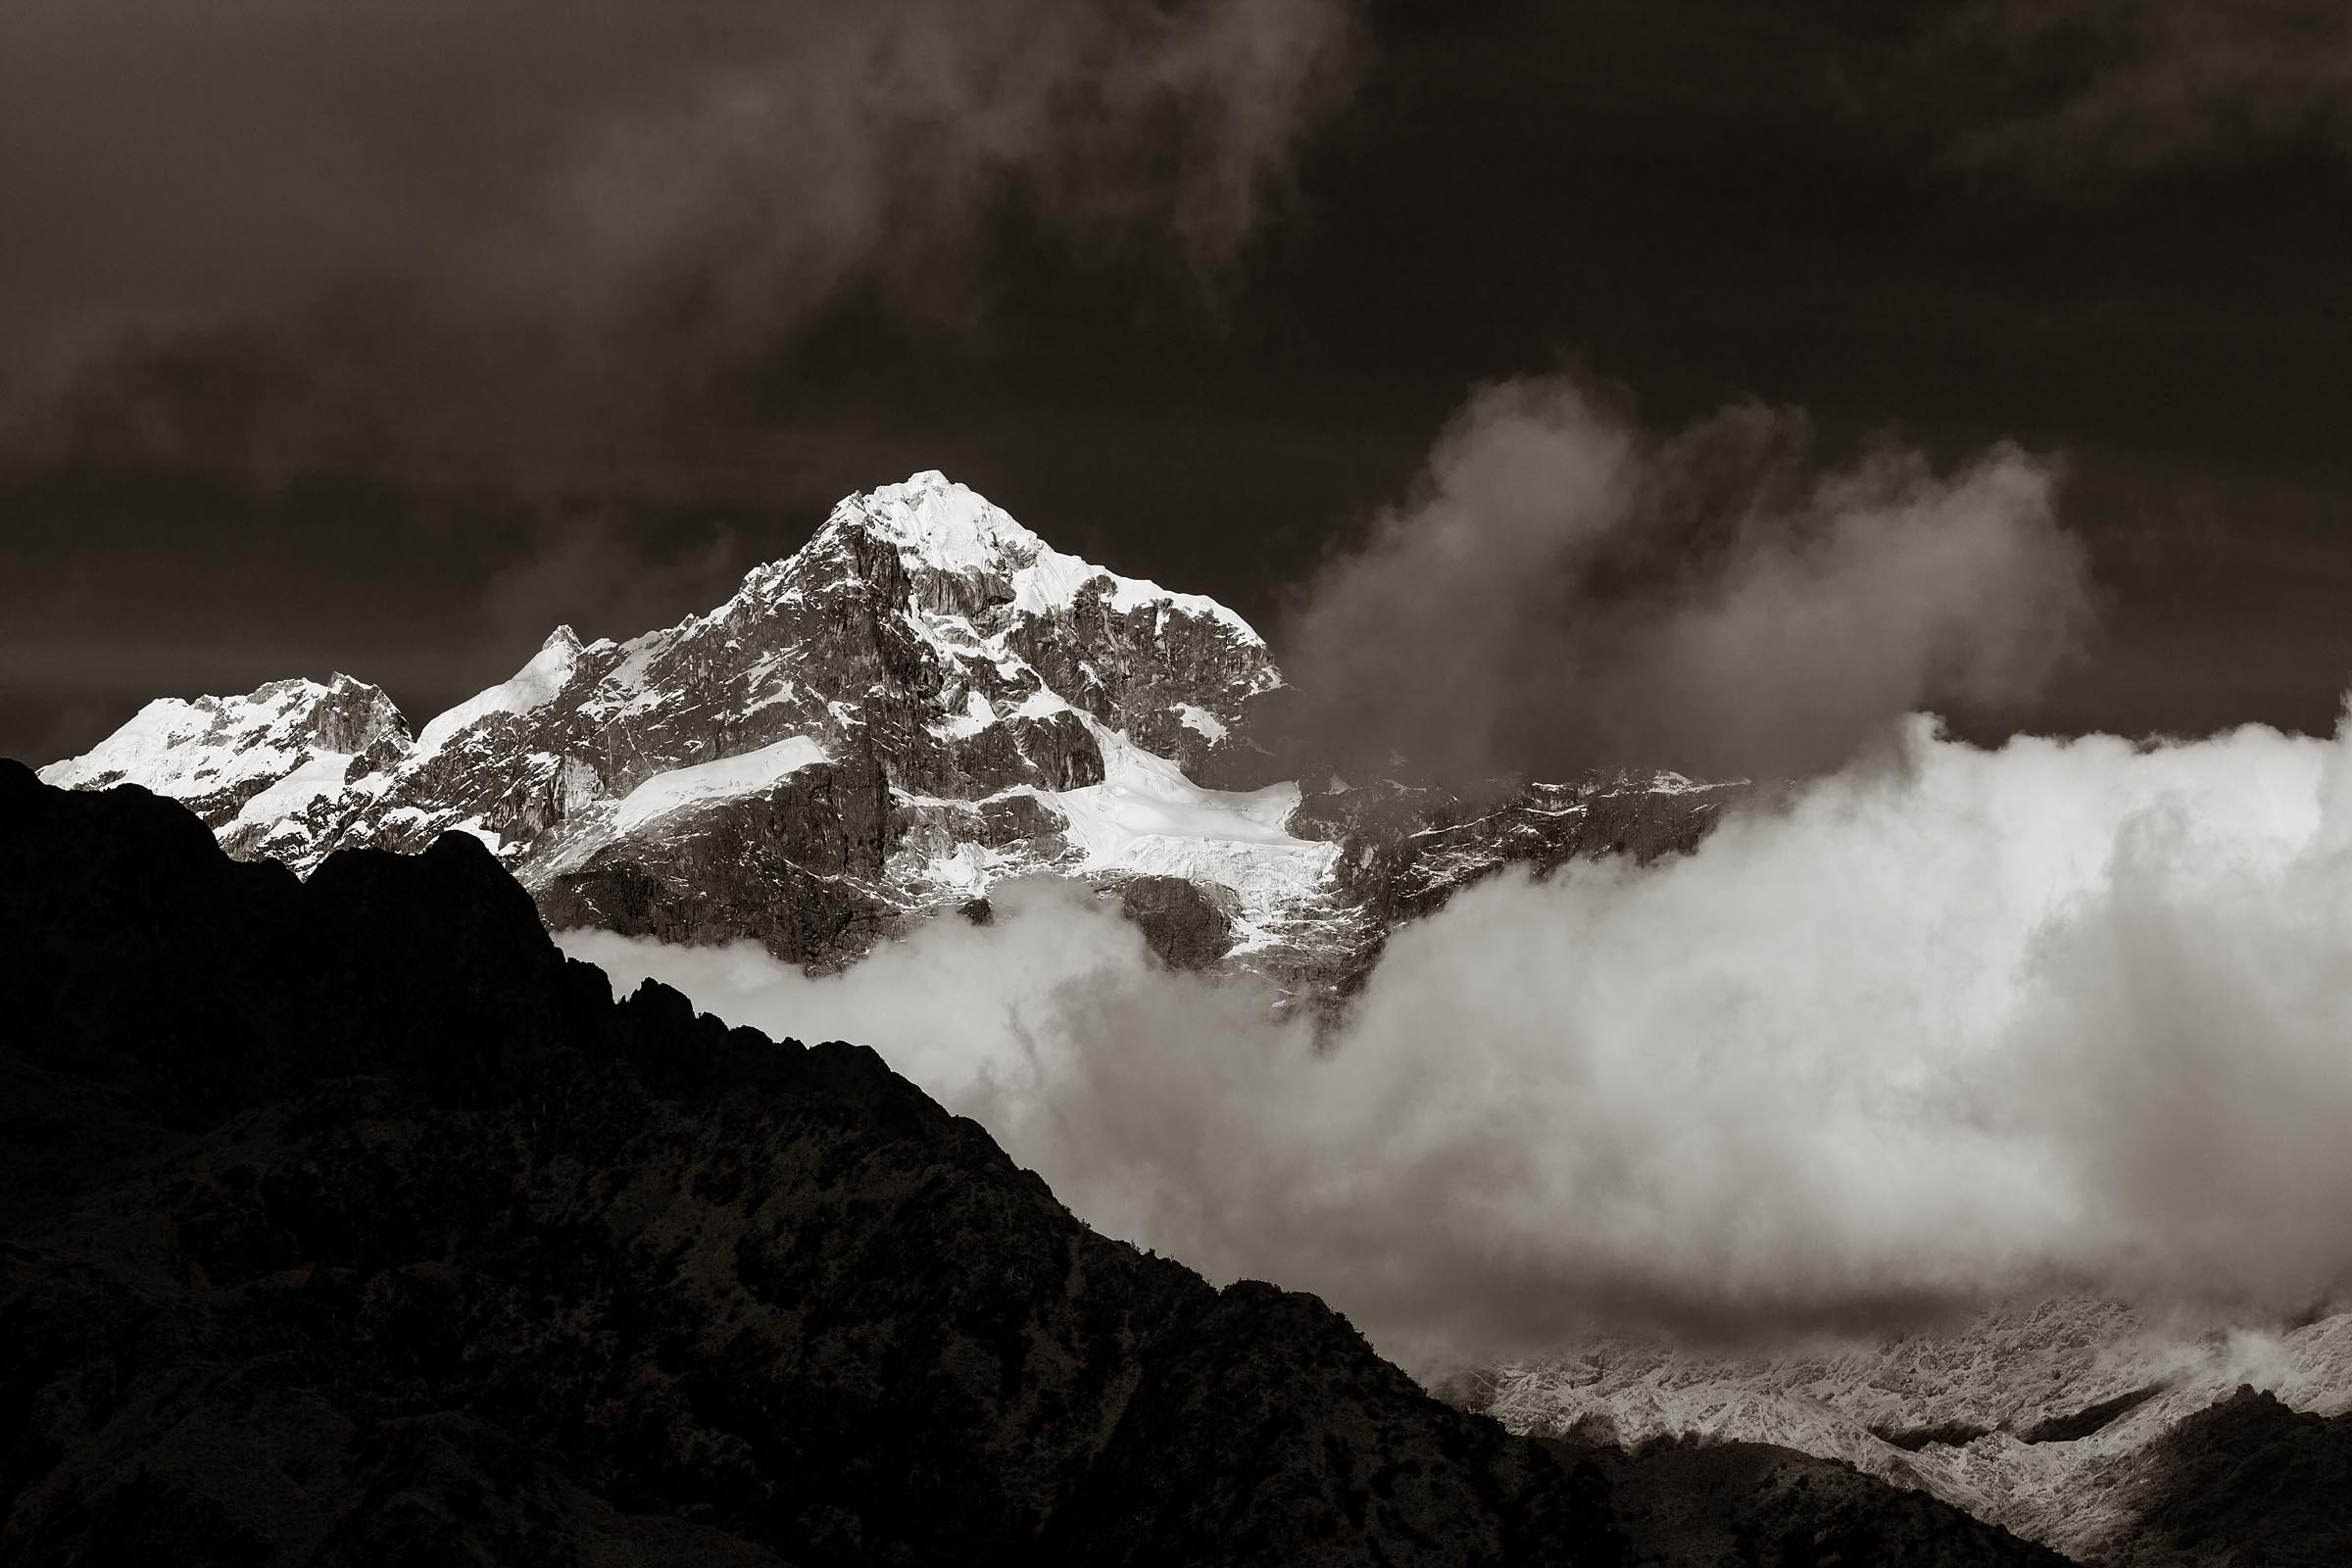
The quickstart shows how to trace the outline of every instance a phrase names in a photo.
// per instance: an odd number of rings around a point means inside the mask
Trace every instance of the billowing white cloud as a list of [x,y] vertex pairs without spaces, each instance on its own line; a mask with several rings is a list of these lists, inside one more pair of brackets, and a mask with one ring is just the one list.
[[2193,743],[2017,739],[1992,752],[1945,739],[1923,717],[1906,724],[1894,757],[1814,780],[1782,808],[1733,814],[1695,855],[1640,868],[1618,860],[1489,881],[1395,938],[1350,1021],[1332,1039],[1273,1018],[1257,987],[1154,970],[1136,937],[1082,895],[1015,888],[990,928],[942,920],[841,976],[810,980],[752,950],[681,950],[580,932],[563,942],[627,980],[654,973],[728,1018],[786,1035],[862,1039],[953,1107],[977,1117],[1086,1219],[1219,1276],[1260,1275],[1322,1294],[1393,1352],[1421,1362],[1542,1346],[1592,1325],[1733,1331],[1857,1325],[2036,1288],[2089,1286],[2153,1299],[2305,1304],[2352,1272],[2352,745],[2248,729]]

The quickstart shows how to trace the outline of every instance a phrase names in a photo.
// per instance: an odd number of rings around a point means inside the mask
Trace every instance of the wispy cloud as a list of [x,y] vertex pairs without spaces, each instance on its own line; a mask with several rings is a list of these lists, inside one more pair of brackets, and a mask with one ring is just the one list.
[[1347,0],[963,4],[949,0],[696,0],[652,11],[603,0],[478,7],[434,0],[322,6],[261,0],[190,8],[30,0],[0,11],[0,204],[11,214],[11,243],[0,251],[0,409],[18,443],[109,440],[215,462],[586,463],[614,436],[659,420],[847,290],[865,289],[905,311],[953,321],[979,298],[971,261],[1009,212],[1066,247],[1148,247],[1212,277],[1249,238],[1305,134],[1344,94],[1352,31]]
[[1935,59],[1987,93],[1952,145],[1963,162],[2000,165],[2041,181],[2136,174],[2167,168],[2230,160],[2303,143],[2352,158],[2352,12],[2331,0],[1982,0],[1935,34]]
[[1328,564],[1288,627],[1283,647],[1314,744],[1345,760],[1382,762],[1391,752],[1458,777],[1528,768],[1551,775],[1591,765],[1656,765],[1716,774],[1800,772],[1839,765],[1909,710],[1966,704],[1988,710],[2032,696],[2089,629],[2093,609],[2084,549],[2055,512],[2056,466],[2005,445],[1940,474],[1918,453],[1889,446],[1827,472],[1810,466],[1811,428],[1799,414],[1740,406],[1669,440],[1647,435],[1575,380],[1552,378],[1502,383],[1477,392],[1441,436],[1416,495],[1377,518],[1365,543]]

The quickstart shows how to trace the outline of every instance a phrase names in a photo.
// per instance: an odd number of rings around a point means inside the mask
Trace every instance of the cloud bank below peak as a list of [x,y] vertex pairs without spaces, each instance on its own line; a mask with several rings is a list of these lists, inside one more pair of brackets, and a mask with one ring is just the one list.
[[865,1040],[953,1108],[975,1116],[1089,1222],[1222,1277],[1264,1277],[1323,1295],[1392,1353],[1422,1365],[1548,1348],[1594,1328],[1755,1337],[1885,1326],[2043,1289],[2096,1289],[2150,1302],[2293,1312],[2352,1282],[2352,734],[2314,740],[2252,727],[2192,743],[2018,739],[1989,751],[1945,738],[1923,717],[1898,729],[1901,766],[1860,765],[1813,778],[1782,808],[1735,813],[1692,855],[1641,868],[1616,860],[1487,881],[1394,937],[1354,1014],[1333,1039],[1274,1018],[1262,989],[1155,968],[1133,930],[1067,887],[1002,890],[993,926],[941,920],[844,974],[812,980],[752,949],[679,949],[581,931],[561,940],[624,982],[660,977],[726,1018],[780,1034]]

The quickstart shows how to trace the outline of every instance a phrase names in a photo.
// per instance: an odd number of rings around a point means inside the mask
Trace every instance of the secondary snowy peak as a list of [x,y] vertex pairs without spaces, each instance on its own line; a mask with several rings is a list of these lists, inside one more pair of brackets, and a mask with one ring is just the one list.
[[258,799],[281,807],[291,805],[287,781],[299,776],[306,801],[321,791],[340,791],[344,769],[355,756],[371,752],[405,753],[410,744],[405,720],[387,695],[373,686],[337,672],[327,684],[300,678],[270,682],[246,695],[157,699],[91,751],[39,769],[42,781],[62,787],[100,788],[127,781],[186,804],[219,831],[234,821]]

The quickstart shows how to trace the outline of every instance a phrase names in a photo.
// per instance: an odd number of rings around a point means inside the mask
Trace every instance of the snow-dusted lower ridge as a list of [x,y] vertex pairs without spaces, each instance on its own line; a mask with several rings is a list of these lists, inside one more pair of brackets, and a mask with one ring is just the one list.
[[1849,1463],[1868,1474],[1933,1494],[1984,1520],[2083,1561],[2100,1561],[2132,1519],[2124,1501],[2156,1444],[2246,1384],[2273,1395],[2290,1408],[2329,1416],[2352,1410],[2352,1311],[2293,1324],[2221,1326],[2166,1324],[2097,1298],[2062,1298],[1995,1308],[1953,1326],[1798,1351],[1704,1354],[1633,1340],[1594,1341],[1578,1353],[1481,1373],[1453,1392],[1514,1429],[1632,1446],[1663,1437],[1772,1444]]
[[968,904],[1004,876],[1061,873],[1121,894],[1164,955],[1228,954],[1298,984],[1346,987],[1393,926],[1503,864],[1622,849],[1654,854],[1702,832],[1717,797],[1678,779],[1533,787],[1478,814],[1434,791],[1286,780],[1255,739],[1261,710],[1286,696],[1264,641],[1216,601],[1116,574],[1054,549],[984,498],[933,471],[843,500],[800,552],[751,570],[725,604],[630,640],[587,642],[560,626],[514,675],[410,731],[383,693],[349,679],[275,682],[246,697],[158,701],[89,754],[45,768],[49,782],[89,787],[129,780],[189,803],[238,856],[278,858],[304,873],[338,847],[419,850],[447,831],[476,835],[533,891],[548,921],[693,941],[755,938],[787,959],[834,965],[935,910]]

